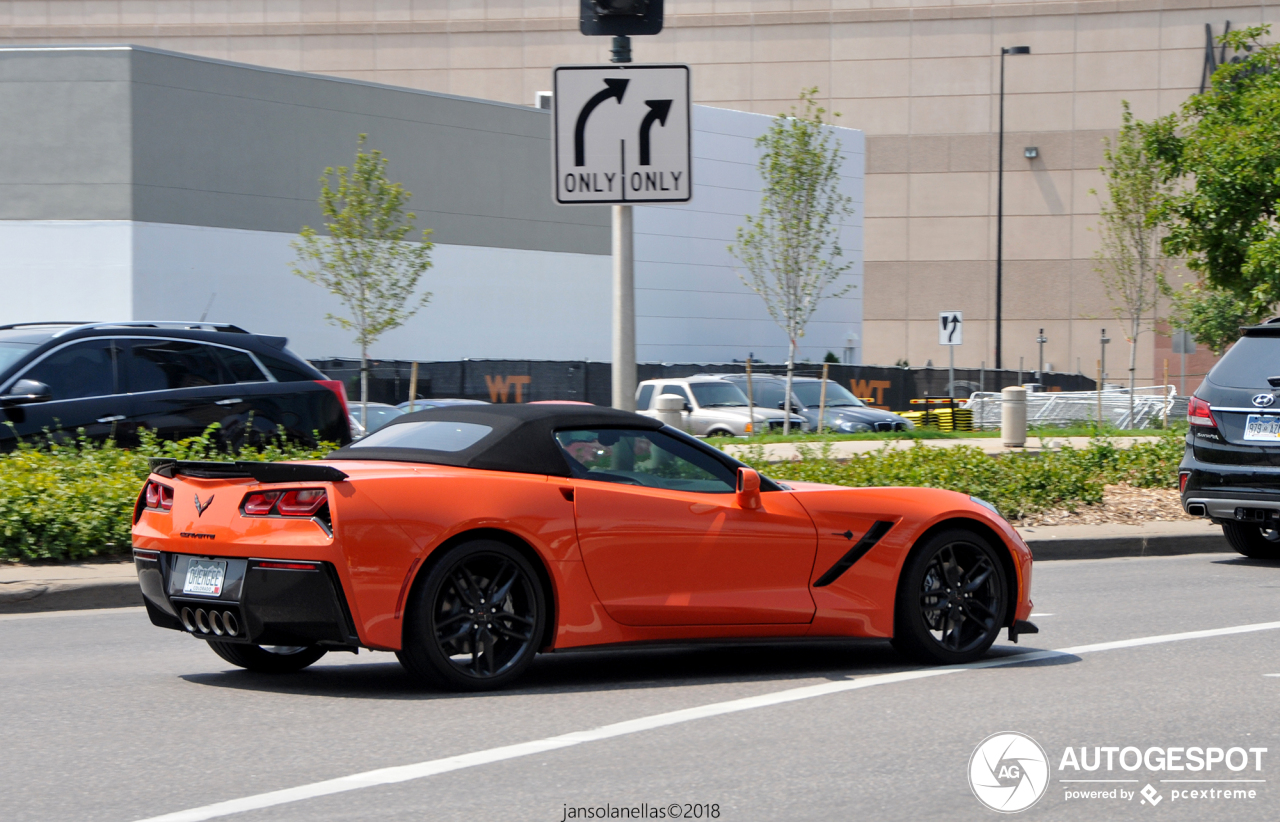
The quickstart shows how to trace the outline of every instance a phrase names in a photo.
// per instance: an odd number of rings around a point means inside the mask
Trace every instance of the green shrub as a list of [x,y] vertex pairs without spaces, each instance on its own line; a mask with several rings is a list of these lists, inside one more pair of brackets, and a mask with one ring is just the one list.
[[179,442],[161,442],[144,432],[140,448],[123,450],[110,441],[95,444],[82,435],[75,441],[59,442],[51,438],[39,445],[23,443],[12,453],[0,456],[0,560],[70,560],[129,552],[133,506],[148,474],[149,457],[226,460],[231,459],[268,461],[318,458],[338,447],[328,442],[311,449],[279,441],[260,448],[245,448],[234,454],[221,454],[215,446],[216,423],[199,436]]
[[1100,503],[1105,484],[1125,483],[1145,487],[1177,487],[1177,466],[1184,452],[1182,435],[1171,432],[1127,448],[1118,448],[1105,438],[1094,439],[1087,448],[1041,453],[1009,453],[991,456],[972,446],[932,447],[918,441],[909,448],[898,450],[886,448],[840,462],[830,458],[828,445],[817,451],[799,446],[801,460],[768,464],[760,447],[749,448],[746,462],[774,479],[818,482],[855,487],[880,486],[912,486],[942,488],[976,496],[993,503],[1007,518],[1016,519],[1032,513],[1057,508],[1075,510],[1078,505]]

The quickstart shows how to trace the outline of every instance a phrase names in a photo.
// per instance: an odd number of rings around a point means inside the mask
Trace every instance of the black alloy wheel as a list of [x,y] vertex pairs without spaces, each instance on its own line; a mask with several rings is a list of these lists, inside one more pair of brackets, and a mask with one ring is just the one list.
[[423,582],[416,587],[405,627],[404,648],[396,654],[409,673],[424,683],[455,690],[485,690],[502,687],[518,677],[530,665],[540,646],[545,623],[544,595],[533,568],[519,551],[498,541],[478,540],[455,546],[432,568]]
[[1246,523],[1230,522],[1223,522],[1222,527],[1225,537],[1232,548],[1244,556],[1261,560],[1280,560],[1280,531],[1274,528],[1267,528]]
[[265,646],[209,640],[208,644],[212,650],[227,662],[254,672],[276,674],[297,672],[313,664],[326,654],[326,649],[315,646]]
[[1003,568],[993,548],[985,539],[968,530],[951,530],[936,535],[912,552],[902,572],[896,608],[894,645],[903,654],[915,660],[931,664],[956,664],[974,661],[985,654],[1007,621],[1008,591]]

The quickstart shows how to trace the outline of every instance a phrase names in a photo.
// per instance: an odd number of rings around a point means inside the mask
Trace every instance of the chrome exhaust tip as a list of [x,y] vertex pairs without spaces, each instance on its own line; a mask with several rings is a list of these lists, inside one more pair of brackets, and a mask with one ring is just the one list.
[[1207,515],[1206,506],[1202,503],[1189,503],[1186,508],[1188,515],[1199,517],[1203,517]]
[[223,615],[223,624],[227,635],[232,637],[239,635],[239,630],[238,621],[232,612],[226,611]]
[[210,611],[209,616],[209,623],[214,634],[221,637],[224,634],[221,615],[215,611]]
[[197,629],[194,621],[195,617],[192,611],[189,607],[184,607],[182,610],[180,615],[181,621],[186,630],[190,632],[195,633]]
[[202,609],[196,610],[196,624],[200,632],[206,634],[210,633],[210,628],[207,621],[207,617],[206,612]]

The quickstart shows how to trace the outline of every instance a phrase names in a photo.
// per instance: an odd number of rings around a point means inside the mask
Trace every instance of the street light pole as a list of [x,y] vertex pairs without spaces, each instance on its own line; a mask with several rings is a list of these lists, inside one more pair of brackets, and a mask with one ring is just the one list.
[[1002,309],[1003,287],[1002,278],[1003,168],[1005,73],[1005,56],[1010,54],[1017,55],[1030,54],[1029,46],[1015,46],[1013,47],[1002,47],[1000,59],[999,126],[998,149],[997,233],[996,282],[996,321],[995,366],[997,370],[1002,368]]

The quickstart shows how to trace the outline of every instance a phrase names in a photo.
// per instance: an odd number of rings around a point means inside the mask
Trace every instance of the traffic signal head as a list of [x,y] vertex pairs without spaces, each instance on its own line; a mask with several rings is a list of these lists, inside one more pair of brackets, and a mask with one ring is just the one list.
[[607,36],[630,35],[652,35],[660,32],[663,24],[663,0],[580,0],[580,31],[585,35],[603,35]]

